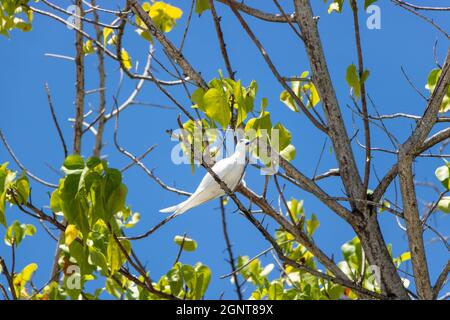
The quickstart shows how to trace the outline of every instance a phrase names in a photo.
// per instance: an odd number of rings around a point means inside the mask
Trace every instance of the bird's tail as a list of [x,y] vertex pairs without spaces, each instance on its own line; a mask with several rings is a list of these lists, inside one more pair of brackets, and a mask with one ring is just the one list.
[[179,205],[177,205],[169,207],[159,210],[159,212],[164,213],[170,213],[176,211],[178,209]]
[[[169,213],[174,212],[180,214],[184,212],[183,208],[190,198],[176,205],[159,210],[159,212],[164,213]],[[180,212],[181,211],[183,212]]]
[[173,206],[164,209],[158,210],[163,213],[168,213],[173,212],[178,215],[179,215],[203,203],[211,199],[207,198],[205,198],[203,193],[197,193],[199,194],[194,194],[189,197],[189,198],[182,202],[177,205]]

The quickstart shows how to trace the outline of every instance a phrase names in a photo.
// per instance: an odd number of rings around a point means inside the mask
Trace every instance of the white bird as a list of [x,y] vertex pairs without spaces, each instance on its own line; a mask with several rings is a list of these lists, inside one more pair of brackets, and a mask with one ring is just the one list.
[[[228,187],[232,191],[236,188],[242,179],[246,165],[246,161],[245,157],[247,148],[251,141],[242,138],[236,145],[235,151],[232,155],[217,162],[212,166],[212,170]],[[216,181],[212,175],[208,171],[194,193],[186,200],[176,205],[160,210],[160,212],[165,213],[173,212],[178,215],[183,213],[210,200],[220,197],[226,194],[225,192]]]

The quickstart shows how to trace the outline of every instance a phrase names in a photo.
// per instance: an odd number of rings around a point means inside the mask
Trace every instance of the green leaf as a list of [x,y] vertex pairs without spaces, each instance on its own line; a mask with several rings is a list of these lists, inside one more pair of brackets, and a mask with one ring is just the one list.
[[306,221],[307,234],[311,237],[316,229],[319,227],[320,223],[315,214],[312,214],[311,217],[311,219]]
[[246,89],[242,87],[240,79],[234,83],[233,88],[234,103],[234,107],[237,108],[237,125],[239,125],[247,118],[247,114],[253,110],[254,96],[251,94]]
[[194,292],[195,292],[195,299],[197,300],[201,299],[204,295],[209,285],[211,278],[211,271],[207,266],[200,263],[197,263],[194,268],[196,277],[196,284]]
[[204,105],[203,100],[203,98],[206,92],[203,88],[197,88],[192,94],[191,98],[195,105],[197,105],[194,107],[200,107]]
[[131,219],[129,221],[128,220],[124,226],[126,228],[130,228],[135,226],[140,220],[140,215],[139,213],[136,213],[132,214]]
[[302,91],[305,93],[307,101],[307,106],[308,108],[316,106],[320,101],[320,98],[316,88],[312,82],[309,82],[302,87]]
[[[320,98],[317,90],[312,81],[308,81],[309,73],[308,71],[304,71],[300,76],[298,80],[291,81],[291,86],[292,90],[297,97],[301,97],[304,102],[308,108],[316,106],[320,102]],[[280,101],[290,108],[293,112],[299,112],[293,97],[285,89],[280,95]]]
[[80,178],[80,174],[69,174],[65,179],[61,180],[59,188],[58,188],[61,210],[63,213],[69,224],[74,224],[82,233],[85,238],[87,238],[89,230],[88,211],[88,203],[85,195],[78,193]]
[[[249,112],[253,111],[254,107],[254,102],[258,89],[258,85],[256,81],[252,80],[249,86],[246,90],[246,95],[245,93],[244,99],[246,107],[246,110]],[[266,98],[263,98],[261,102],[261,108],[263,111],[267,107],[267,103],[268,103]]]
[[14,179],[15,175],[14,173],[13,173],[9,170],[7,168],[8,163],[3,163],[0,167],[0,223],[6,227],[7,226],[5,214],[6,192],[9,184],[12,179]]
[[59,189],[57,189],[52,192],[50,200],[50,207],[53,212],[56,213],[62,212],[61,204],[61,200],[59,194]]
[[36,263],[32,263],[23,268],[22,271],[14,277],[13,282],[14,287],[15,291],[17,297],[27,296],[26,292],[24,291],[25,289],[26,284],[30,281],[34,273],[37,269],[38,267]]
[[120,185],[120,186],[113,191],[109,197],[107,204],[106,209],[107,216],[105,218],[107,223],[113,216],[113,215],[124,209],[125,205],[126,196],[128,191],[127,187],[123,184]]
[[78,155],[69,155],[64,161],[63,166],[65,169],[72,170],[80,170],[84,169],[85,163],[84,165],[84,161],[82,157]]
[[121,58],[124,69],[125,67],[128,71],[129,70],[132,68],[132,63],[131,58],[128,53],[123,47],[121,53]]
[[66,227],[65,232],[65,244],[68,246],[77,238],[79,234],[79,230],[77,229],[75,225],[70,224]]
[[273,140],[274,134],[278,134],[279,141],[279,145],[276,151],[280,150],[284,150],[291,143],[292,137],[291,133],[280,123],[278,123],[272,128],[272,132],[271,136]]
[[327,291],[328,297],[329,295],[330,300],[337,300],[342,297],[342,296],[344,293],[344,287],[343,287],[339,285],[330,285],[331,289],[330,287]]
[[376,0],[364,0],[364,10],[368,10],[366,9],[372,4],[378,1]]
[[298,112],[298,110],[293,98],[292,97],[286,90],[285,90],[281,92],[280,97],[280,101],[284,103],[290,109],[295,112]]
[[[112,275],[121,268],[121,266],[126,262],[126,257],[112,235],[111,234],[107,247],[107,261],[110,267],[110,271]],[[129,255],[130,249],[130,243],[126,240],[120,240],[120,243]]]
[[440,167],[436,169],[435,174],[437,178],[448,191],[450,188],[450,164],[446,164],[446,165]]
[[442,71],[441,69],[437,68],[435,69],[433,69],[429,74],[427,79],[427,83],[425,87],[427,89],[432,93],[434,90]]
[[443,198],[439,201],[438,206],[439,210],[445,213],[449,214],[450,212],[450,197],[441,197]]
[[166,274],[167,278],[170,288],[170,290],[171,294],[177,296],[183,288],[183,275],[181,271],[181,263],[177,262],[175,266]]
[[[191,251],[195,251],[197,247],[197,245],[196,241],[190,238],[178,235],[174,237],[174,241],[177,245],[182,246],[183,246],[183,250],[191,252]],[[184,243],[183,241],[184,239]]]
[[21,205],[25,204],[28,200],[30,192],[29,180],[25,174],[22,174],[15,182],[10,185],[10,186],[14,191],[14,197],[11,196],[10,202],[16,204],[16,199],[20,205]]
[[109,168],[105,170],[105,196],[107,197],[111,196],[113,191],[117,189],[121,185],[122,181],[122,174],[119,170],[111,168]]
[[[135,29],[136,33],[146,40],[150,42],[151,43],[153,43],[153,38],[151,34],[148,30],[139,29]],[[138,17],[135,19],[139,19]]]
[[350,241],[346,242],[341,248],[342,253],[348,265],[351,269],[351,272],[354,273],[359,274],[360,271],[362,266],[362,252],[360,240],[357,236]]
[[112,33],[113,35],[113,30],[111,28],[105,27],[103,29],[103,44],[105,48],[106,46],[106,45],[110,36],[111,36]]
[[[430,94],[432,94],[437,84],[442,72],[442,70],[437,68],[438,69],[434,69],[429,73],[426,86],[425,86],[430,92]],[[450,109],[450,86],[449,84],[446,94],[442,100],[439,112],[443,113],[449,111]]]
[[225,129],[228,125],[231,119],[231,115],[230,106],[228,102],[228,98],[224,91],[214,88],[208,90],[205,94],[203,98],[204,108],[206,113],[210,118],[218,123]]
[[401,254],[399,258],[400,262],[404,262],[410,260],[411,258],[411,254],[408,250],[408,252],[403,252],[405,253]]
[[335,11],[339,13],[341,13],[343,8],[344,0],[335,0],[329,5],[328,12],[330,14]]
[[97,266],[98,267],[102,270],[105,275],[108,275],[108,270],[107,261],[105,256],[101,251],[96,248],[92,247],[89,247],[89,254],[90,252],[89,258],[89,262],[93,265]]
[[168,4],[161,1],[152,3],[154,4],[147,7],[149,14],[153,21],[160,30],[164,32],[170,32],[175,25],[176,25],[176,21],[180,19],[182,15],[182,10],[178,8]]
[[355,95],[356,99],[359,99],[361,94],[361,90],[359,78],[355,64],[351,64],[347,69],[346,76],[346,80],[348,84],[352,90],[354,95]]
[[100,164],[101,164],[101,160],[99,158],[95,157],[91,157],[89,158],[88,158],[86,162],[86,166],[90,169],[93,169]]
[[289,161],[291,161],[295,159],[296,155],[296,147],[291,144],[284,149],[280,152],[280,155],[285,159]]
[[18,247],[22,240],[27,236],[32,236],[36,233],[36,229],[33,225],[29,224],[20,224],[20,222],[16,220],[8,227],[8,228],[6,232],[4,240],[7,245],[10,246],[14,245]]
[[370,71],[368,70],[364,70],[364,71],[361,78],[361,83],[364,83],[368,78],[370,74]]
[[282,300],[283,298],[284,289],[280,282],[278,281],[273,281],[271,285],[269,286],[268,291],[268,299],[271,300]]
[[209,0],[196,0],[195,12],[200,15],[206,10],[209,10],[210,8],[209,4]]
[[83,45],[83,52],[86,56],[87,55],[91,54],[95,52],[95,49],[94,49],[92,40],[87,40]]

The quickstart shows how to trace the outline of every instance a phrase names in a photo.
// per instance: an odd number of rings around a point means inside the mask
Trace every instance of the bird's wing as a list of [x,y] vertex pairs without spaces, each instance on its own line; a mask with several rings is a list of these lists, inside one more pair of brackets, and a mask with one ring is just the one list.
[[[235,162],[232,158],[228,157],[221,160],[215,163],[211,169],[212,169],[220,179],[224,180],[227,175],[234,170]],[[208,172],[207,172],[194,193],[198,193],[212,186],[216,188],[221,188],[216,182],[212,175]]]

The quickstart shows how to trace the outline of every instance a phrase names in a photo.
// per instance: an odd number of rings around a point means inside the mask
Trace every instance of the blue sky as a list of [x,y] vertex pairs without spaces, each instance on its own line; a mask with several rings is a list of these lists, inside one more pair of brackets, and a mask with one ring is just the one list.
[[[0,126],[16,154],[29,170],[44,179],[57,183],[59,176],[48,167],[59,168],[63,160],[63,153],[49,114],[44,85],[48,81],[65,138],[71,147],[72,128],[67,119],[74,116],[74,95],[75,67],[70,61],[46,57],[45,52],[73,56],[74,33],[61,24],[41,16],[35,16],[33,31],[29,33],[13,32],[11,39],[0,38],[0,111]],[[379,1],[381,9],[381,30],[369,30],[364,27],[366,14],[361,12],[362,37],[365,66],[371,71],[366,87],[381,114],[403,112],[420,115],[424,109],[424,100],[408,85],[399,67],[404,68],[413,82],[427,95],[424,85],[429,71],[434,68],[433,45],[438,39],[437,58],[443,61],[449,42],[433,27],[409,13],[394,6],[388,1]],[[217,200],[182,215],[150,237],[133,244],[140,258],[147,266],[154,280],[169,270],[179,248],[173,241],[174,236],[186,233],[198,242],[198,250],[182,254],[181,261],[188,264],[201,261],[212,269],[213,275],[207,298],[217,298],[225,291],[224,298],[235,298],[231,282],[218,278],[229,272]],[[256,104],[264,97],[268,98],[273,123],[280,121],[293,133],[297,154],[294,164],[309,176],[313,174],[325,137],[309,124],[304,115],[291,111],[279,101],[281,87],[270,72],[259,53],[230,11],[225,6],[217,4],[231,60],[237,78],[247,85],[255,78],[259,86]],[[119,138],[121,145],[135,154],[140,154],[150,145],[157,144],[157,148],[146,158],[145,163],[166,183],[192,192],[205,172],[199,168],[193,176],[188,165],[174,165],[169,158],[173,145],[165,131],[177,127],[176,118],[180,113],[177,109],[167,110],[142,106],[132,106],[121,115]],[[330,70],[349,132],[354,133],[351,113],[345,104],[351,104],[344,74],[348,65],[357,62],[350,8],[346,5],[343,14],[327,14],[327,6],[321,1],[313,1],[315,14],[320,16],[319,27]],[[266,23],[243,15],[262,42],[282,75],[291,76],[298,75],[309,68],[303,46],[288,25]],[[141,213],[141,222],[127,234],[134,235],[146,231],[164,217],[158,210],[181,201],[181,197],[160,188],[137,167],[132,167],[123,178],[129,189],[127,201],[133,211]],[[216,77],[218,69],[225,70],[210,13],[206,12],[200,17],[194,15],[183,53],[206,80]],[[306,214],[316,213],[321,223],[314,240],[329,254],[340,260],[340,245],[354,237],[352,230],[319,202],[305,192],[286,186],[286,196],[305,200]],[[17,220],[34,224],[39,228],[36,236],[24,240],[17,253],[17,270],[35,261],[40,266],[34,279],[38,287],[49,279],[55,244],[39,225],[13,208],[7,211],[7,222]],[[228,224],[235,255],[255,255],[269,246],[246,220],[235,211],[235,206],[230,203],[227,207]],[[379,217],[386,241],[393,244],[394,257],[407,250],[406,236],[391,216],[383,212]],[[448,253],[442,243],[429,241],[435,236],[425,233],[432,282],[448,259]],[[124,45],[133,59],[143,65],[148,44],[128,27]],[[112,167],[122,168],[129,160],[117,152],[112,142],[113,121],[107,125],[105,154]],[[416,162],[416,180],[435,182],[434,169],[442,164],[442,160],[426,158]],[[118,64],[108,59],[107,104],[111,111],[119,79]],[[146,84],[137,100],[151,103],[173,106],[152,84]],[[170,0],[169,3],[183,8],[184,14],[177,27],[167,35],[176,44],[180,43],[189,10],[189,1]],[[386,123],[388,127],[401,142],[410,133],[414,123],[406,119]],[[373,161],[378,175],[382,176],[396,160],[391,154],[375,153]],[[86,58],[86,90],[97,88],[95,54]],[[32,182],[33,202],[40,207],[48,204],[48,194],[51,190]],[[261,192],[264,178],[251,167],[246,174],[246,183],[257,192]],[[342,187],[333,177],[319,184],[331,194],[342,195]],[[318,172],[335,167],[334,155],[329,153],[329,140]],[[447,217],[439,212],[430,222],[446,234],[450,225]],[[373,128],[373,146],[392,148],[382,131]],[[135,82],[125,78],[118,100],[123,101],[134,88]],[[251,0],[245,3],[272,12],[278,12],[272,2]],[[430,202],[436,198],[435,192],[419,187],[419,199]],[[92,136],[87,134],[83,144],[83,156],[91,156],[93,144]],[[19,169],[1,146],[0,162],[10,161],[10,168]],[[449,30],[450,21],[437,13],[435,18],[445,30]],[[170,89],[187,107],[189,102],[181,89]],[[93,95],[87,97],[86,109],[96,109],[97,98]],[[354,150],[361,169],[363,164],[363,150],[355,144]],[[0,243],[0,255],[9,257],[9,248]],[[157,44],[155,54],[165,62],[161,48]],[[276,192],[272,186],[268,195],[276,201]],[[372,174],[370,188],[376,187],[376,176]],[[167,77],[155,64],[155,74]],[[443,5],[446,1],[430,1],[431,5]],[[54,1],[61,6],[67,6],[68,1]],[[393,187],[388,197],[396,199]],[[110,5],[110,1],[99,1],[100,4]],[[0,237],[4,236],[4,229],[0,228]]]

